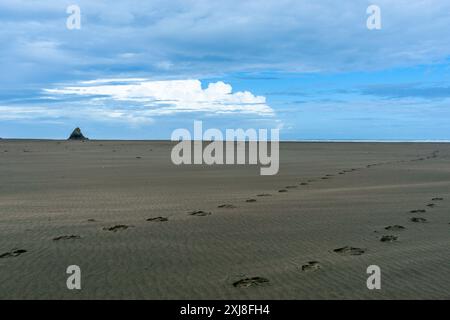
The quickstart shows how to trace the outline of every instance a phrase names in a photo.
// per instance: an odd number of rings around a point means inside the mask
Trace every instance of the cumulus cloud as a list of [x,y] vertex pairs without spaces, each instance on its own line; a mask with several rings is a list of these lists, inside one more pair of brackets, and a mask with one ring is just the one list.
[[76,86],[68,86],[52,89],[44,89],[45,94],[72,97],[76,96],[89,97],[96,103],[108,103],[108,101],[134,103],[146,108],[147,115],[157,115],[184,112],[205,112],[213,114],[233,113],[256,114],[265,116],[274,114],[273,110],[267,105],[265,97],[255,95],[248,91],[241,91],[233,93],[232,86],[223,82],[209,83],[206,88],[202,88],[202,83],[198,80],[175,80],[153,81],[138,79],[101,79],[97,80],[85,81]]

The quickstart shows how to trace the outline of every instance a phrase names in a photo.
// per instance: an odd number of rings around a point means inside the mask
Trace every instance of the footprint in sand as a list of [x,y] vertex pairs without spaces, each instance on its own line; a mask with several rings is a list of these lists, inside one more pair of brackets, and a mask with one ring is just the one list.
[[328,177],[323,177],[320,179],[325,180],[331,179]]
[[284,193],[289,191],[285,189],[284,189],[278,190],[279,193]]
[[223,205],[219,205],[218,208],[232,209],[237,208],[237,207],[231,204],[221,204]]
[[440,197],[435,197],[437,198],[433,198],[432,201],[443,201],[444,199]]
[[285,189],[293,189],[297,188],[297,186],[286,186]]
[[385,230],[392,231],[402,231],[406,229],[404,226],[398,225],[391,225],[393,226],[388,226],[384,228]]
[[398,237],[397,236],[389,235],[385,235],[386,236],[382,236],[380,239],[381,242],[392,242],[397,241]]
[[53,238],[53,241],[66,240],[82,239],[81,238],[81,236],[77,235],[62,235],[64,236],[60,236]]
[[414,217],[409,220],[416,223],[426,223],[427,221],[427,219],[419,217]]
[[114,225],[116,226],[108,227],[104,227],[103,230],[108,231],[116,232],[119,231],[125,230],[131,227],[132,226],[124,225]]
[[266,197],[273,196],[271,194],[258,194],[257,197]]
[[86,220],[89,222],[97,222],[97,220],[95,219],[91,219],[93,218]]
[[9,252],[4,253],[0,255],[0,258],[6,258],[17,257],[27,252],[27,250],[19,249],[17,250],[13,250]]
[[194,216],[199,216],[204,217],[202,216],[207,216],[211,215],[211,212],[207,212],[202,210],[196,210],[198,211],[193,211],[188,214]]
[[419,210],[411,210],[410,213],[426,213],[426,210],[421,209]]
[[305,182],[303,182],[299,184],[302,186],[305,186],[309,184]]
[[164,217],[152,217],[154,218],[150,218],[146,219],[146,221],[153,222],[164,222],[168,221],[168,218]]
[[246,202],[248,203],[252,203],[258,201],[255,199],[247,199]]
[[265,278],[261,277],[250,277],[252,278],[247,278],[239,280],[233,283],[233,286],[237,288],[246,288],[250,287],[257,286],[269,283],[269,280]]
[[305,272],[313,272],[318,270],[321,269],[321,266],[319,262],[315,261],[310,261],[306,264],[302,265],[301,269]]
[[366,251],[366,249],[352,247],[347,246],[340,248],[332,250],[336,253],[343,255],[361,255],[365,253]]
[[432,208],[436,206],[436,204],[432,203],[428,204],[425,206]]

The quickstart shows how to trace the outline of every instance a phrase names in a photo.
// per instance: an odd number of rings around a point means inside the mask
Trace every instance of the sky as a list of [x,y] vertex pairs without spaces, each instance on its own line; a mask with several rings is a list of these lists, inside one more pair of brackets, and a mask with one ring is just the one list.
[[[280,129],[281,140],[450,140],[450,2],[446,0],[317,0],[207,0],[92,1],[0,0],[0,137],[65,139],[75,127],[80,127],[85,135],[94,139],[170,139],[172,131],[182,127],[192,131],[194,120],[203,120],[203,128],[234,129]],[[367,29],[367,9],[371,4],[380,7],[381,29]],[[80,29],[66,27],[71,14],[66,11],[71,4],[80,7]]]

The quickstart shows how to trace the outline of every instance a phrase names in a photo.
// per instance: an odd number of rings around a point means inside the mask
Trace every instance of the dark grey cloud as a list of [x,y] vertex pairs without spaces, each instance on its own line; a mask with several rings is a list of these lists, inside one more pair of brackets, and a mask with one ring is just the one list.
[[438,0],[420,1],[399,0],[395,1],[382,0],[376,1],[382,11],[382,30],[369,32],[366,27],[366,8],[372,1],[334,0],[311,1],[303,0],[287,0],[267,1],[251,0],[207,1],[203,0],[145,1],[132,0],[116,2],[101,0],[96,1],[80,0],[82,19],[82,30],[72,31],[65,29],[66,8],[72,1],[49,1],[4,0],[0,3],[1,31],[0,63],[3,67],[0,82],[4,86],[13,83],[44,83],[67,80],[105,77],[113,75],[139,74],[156,78],[185,77],[204,77],[239,71],[255,72],[269,70],[295,72],[379,70],[394,67],[439,62],[450,55],[450,43],[447,35],[450,24],[450,2]]

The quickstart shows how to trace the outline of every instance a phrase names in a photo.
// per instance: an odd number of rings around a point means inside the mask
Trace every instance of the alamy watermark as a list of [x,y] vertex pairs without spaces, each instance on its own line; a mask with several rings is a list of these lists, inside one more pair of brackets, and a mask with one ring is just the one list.
[[367,8],[366,12],[369,16],[366,21],[366,25],[369,30],[380,30],[382,26],[381,19],[381,8],[377,5],[371,5]]
[[381,269],[379,266],[375,265],[371,265],[367,267],[366,273],[370,275],[367,280],[366,283],[368,289],[371,290],[380,290],[381,288]]
[[67,267],[66,272],[66,273],[70,275],[67,279],[66,281],[66,285],[69,290],[81,290],[81,270],[79,266],[77,265],[71,265]]
[[70,15],[66,18],[66,25],[67,29],[72,30],[77,30],[81,29],[81,10],[79,6],[77,5],[69,5],[66,10],[66,13]]
[[[279,129],[271,129],[269,138],[267,129],[260,129],[257,131],[254,129],[226,129],[225,135],[218,129],[211,128],[203,132],[203,123],[200,121],[194,121],[194,132],[192,136],[188,129],[176,129],[171,136],[171,141],[181,141],[172,148],[171,156],[172,162],[176,165],[186,164],[229,165],[236,164],[241,165],[246,164],[255,165],[259,164],[266,167],[260,168],[260,175],[274,175],[278,173],[279,167]],[[248,160],[246,149],[248,144]],[[270,156],[268,151],[270,145]]]

